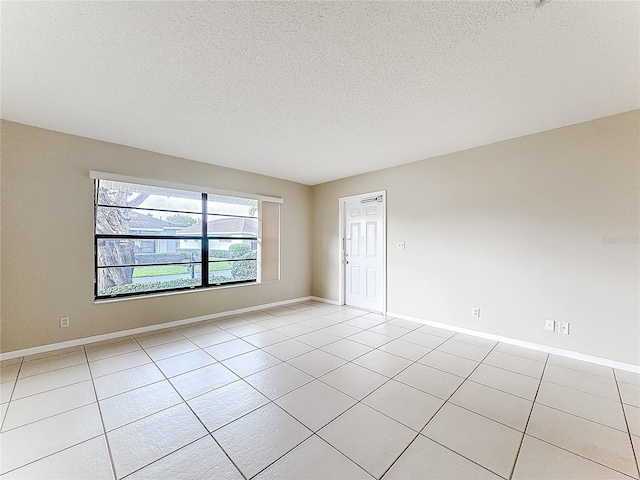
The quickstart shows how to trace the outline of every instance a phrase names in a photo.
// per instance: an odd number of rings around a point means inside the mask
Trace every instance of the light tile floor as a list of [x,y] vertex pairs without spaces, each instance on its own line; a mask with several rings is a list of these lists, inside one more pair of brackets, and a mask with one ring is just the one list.
[[640,445],[640,375],[543,353],[353,309],[313,301],[1,362],[0,368],[0,471],[2,478],[171,479],[179,478],[252,479],[361,479],[465,479],[469,478],[506,479],[639,479],[638,456]]

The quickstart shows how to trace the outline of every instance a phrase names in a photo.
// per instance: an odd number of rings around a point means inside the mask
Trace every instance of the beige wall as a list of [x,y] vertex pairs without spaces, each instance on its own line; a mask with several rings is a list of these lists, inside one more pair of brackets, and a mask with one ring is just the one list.
[[[300,184],[226,168],[219,167],[122,146],[2,121],[1,234],[1,272],[0,351],[4,352],[139,327],[310,295],[310,271],[311,248],[310,228],[311,188]],[[120,174],[285,198],[281,212],[282,248],[281,282],[93,305],[93,182],[89,178],[89,169]],[[70,316],[70,328],[59,329],[60,316]]]
[[[394,312],[640,365],[640,259],[638,243],[614,244],[603,241],[606,236],[637,240],[639,234],[640,174],[640,110],[312,187],[267,177],[2,121],[1,174],[0,351],[5,352],[309,295],[338,299],[338,197],[380,190],[388,191],[388,310]],[[93,305],[92,183],[88,176],[89,169],[282,197],[282,282]],[[571,335],[551,334],[543,330],[544,318],[571,322]],[[71,328],[59,329],[59,316],[71,316]],[[471,318],[471,307],[482,308],[480,320]],[[392,248],[397,241],[407,242],[405,251]]]
[[[338,197],[387,189],[388,311],[640,365],[639,258],[640,110],[316,186],[313,190],[313,296],[338,299]],[[547,318],[571,323],[570,336],[544,332],[543,323]],[[628,244],[606,244],[603,237],[625,237]],[[481,319],[471,317],[471,307],[481,307]],[[394,248],[398,241],[407,242],[405,251]]]

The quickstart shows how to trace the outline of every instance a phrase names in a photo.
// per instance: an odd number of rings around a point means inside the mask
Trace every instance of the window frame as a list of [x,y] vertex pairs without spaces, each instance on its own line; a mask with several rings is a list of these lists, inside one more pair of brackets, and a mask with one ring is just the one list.
[[[253,195],[248,195],[232,192],[219,193],[206,189],[184,188],[183,184],[179,186],[162,185],[155,185],[142,179],[135,179],[110,174],[96,175],[100,172],[91,171],[90,176],[94,181],[94,220],[93,224],[94,246],[94,301],[100,301],[181,292],[260,283],[260,251],[261,199]],[[99,207],[135,210],[159,211],[178,214],[200,215],[202,228],[200,235],[143,235],[121,234],[101,234],[96,232],[98,213]],[[132,268],[146,266],[194,265],[200,265],[200,285],[190,285],[178,287],[105,295],[100,295],[98,291],[98,273],[100,269],[114,268]],[[183,240],[200,241],[201,251],[200,261],[184,262],[172,262],[145,264],[99,265],[98,258],[98,245],[100,240],[139,240],[143,241],[174,240]],[[196,192],[201,195],[202,207],[201,212],[189,212],[180,210],[148,208],[137,206],[107,205],[98,203],[100,182],[109,180],[132,183],[149,187],[158,186],[191,192]],[[252,279],[223,282],[210,282],[209,269],[210,260],[209,255],[209,240],[246,240],[257,245],[255,259],[230,259],[225,261],[233,262],[247,260],[256,262],[256,277]],[[209,194],[256,200],[257,204],[256,217],[240,215],[231,215],[223,213],[208,213]],[[237,236],[208,234],[208,222],[212,216],[243,218],[255,219],[258,224],[256,235],[244,234]],[[276,199],[278,203],[282,203],[282,199]]]

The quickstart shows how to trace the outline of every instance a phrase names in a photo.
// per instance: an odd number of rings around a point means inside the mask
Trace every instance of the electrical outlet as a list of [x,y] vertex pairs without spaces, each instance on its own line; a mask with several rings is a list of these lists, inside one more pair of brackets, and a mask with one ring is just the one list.
[[545,319],[545,330],[547,331],[554,332],[555,330],[555,322],[556,321],[547,319],[546,321]]
[[405,249],[405,242],[397,242],[397,248],[400,249]]
[[291,291],[295,291],[295,286],[292,285],[291,287]]
[[69,317],[61,317],[60,320],[60,328],[64,328],[69,327],[70,321]]
[[476,318],[480,318],[480,308],[472,308],[472,316]]
[[569,333],[569,323],[567,322],[559,322],[559,330],[558,328],[559,333],[565,334],[568,335]]

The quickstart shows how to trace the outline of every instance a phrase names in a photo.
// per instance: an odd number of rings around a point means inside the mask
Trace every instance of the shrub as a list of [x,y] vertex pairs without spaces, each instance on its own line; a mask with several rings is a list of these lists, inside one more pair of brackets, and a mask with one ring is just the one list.
[[114,286],[106,289],[103,291],[97,293],[102,296],[106,296],[129,293],[142,292],[147,292],[151,293],[168,289],[195,286],[200,285],[200,279],[185,278],[168,281],[141,283],[129,284]]
[[235,280],[243,280],[256,279],[257,275],[257,260],[248,260],[246,261],[237,261],[233,263],[231,270],[232,278]]
[[230,277],[210,275],[209,280],[210,285],[221,285],[228,284],[234,282],[246,280],[253,280],[257,279],[255,273],[253,277],[246,278],[242,278]]
[[172,263],[191,261],[198,261],[202,252],[197,249],[184,249],[169,253],[139,253],[135,254],[135,264],[149,264]]
[[216,259],[216,260],[232,258],[230,256],[230,252],[226,250],[218,249],[211,249],[209,252],[210,259]]
[[184,249],[179,248],[175,250],[177,254],[185,254],[183,255],[190,254],[195,254],[196,256],[200,254],[201,250],[202,249],[193,249],[195,248],[188,249],[184,248]]
[[252,254],[250,245],[241,243],[237,243],[229,246],[229,258],[248,258],[248,256]]
[[217,284],[222,284],[229,283],[230,280],[233,280],[228,277],[222,276],[210,275],[209,278],[209,283],[214,285]]

